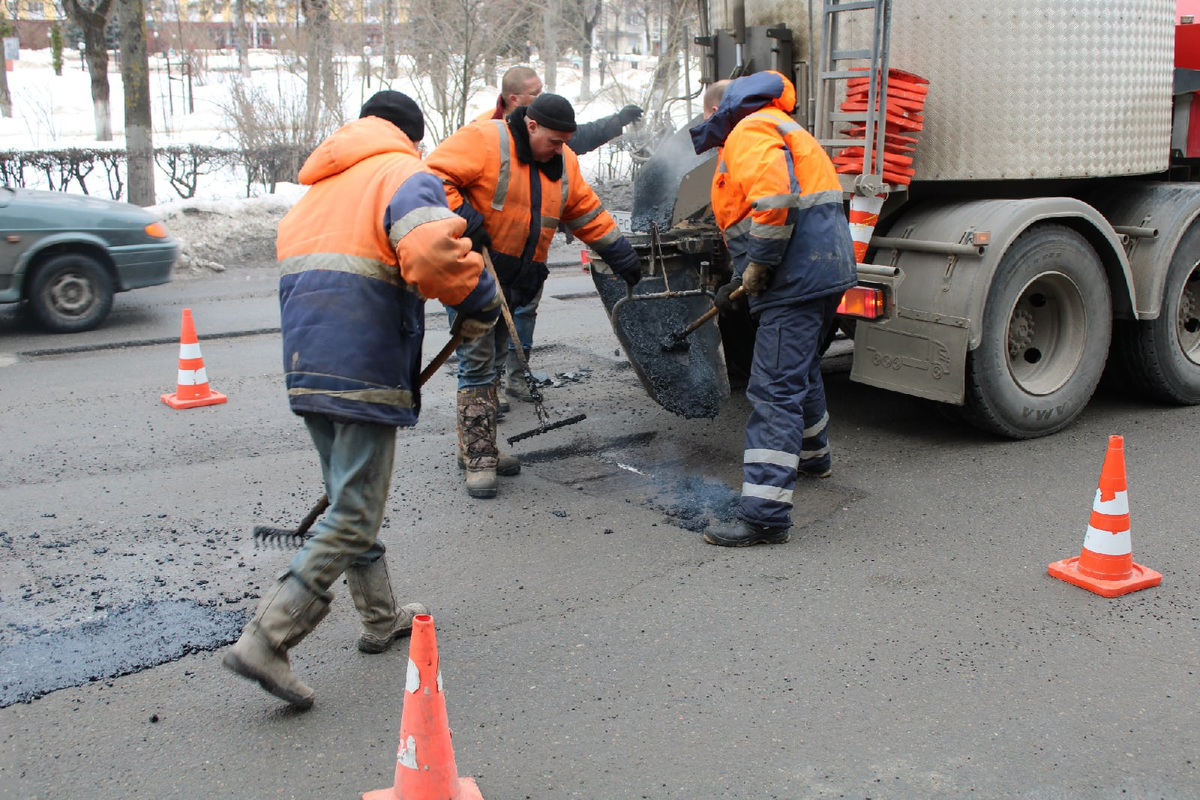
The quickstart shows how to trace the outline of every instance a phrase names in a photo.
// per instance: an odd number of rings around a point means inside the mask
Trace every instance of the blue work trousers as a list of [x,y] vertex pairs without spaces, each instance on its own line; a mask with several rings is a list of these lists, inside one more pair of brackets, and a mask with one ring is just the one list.
[[828,416],[820,364],[819,347],[832,326],[840,297],[836,295],[791,306],[770,307],[762,311],[756,336],[747,396],[753,409],[745,430],[744,479],[738,517],[753,524],[770,527],[790,527],[793,496],[798,471],[818,475],[831,468],[831,456],[828,441]]
[[[491,385],[495,377],[499,375],[503,365],[503,359],[509,351],[514,350],[505,321],[502,315],[491,334],[471,342],[461,344],[456,350],[458,361],[458,389]],[[521,341],[524,353],[527,358],[531,348],[538,307],[542,294],[540,289],[534,299],[528,304],[513,311],[514,326]],[[446,307],[449,322],[452,327],[457,314],[454,309]]]
[[366,566],[382,556],[386,549],[377,537],[383,520],[392,474],[395,444],[395,428],[376,424],[343,422],[318,414],[304,414],[304,420],[318,452],[325,486],[330,505],[324,517],[313,526],[312,533],[290,563],[288,571],[313,592],[328,599],[332,597],[330,589],[349,565]]

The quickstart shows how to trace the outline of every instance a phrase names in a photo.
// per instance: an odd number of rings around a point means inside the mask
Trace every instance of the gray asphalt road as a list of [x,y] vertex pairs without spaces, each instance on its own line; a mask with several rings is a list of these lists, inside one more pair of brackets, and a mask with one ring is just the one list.
[[[446,369],[428,385],[420,427],[402,433],[384,539],[402,595],[433,607],[457,765],[489,798],[1194,797],[1200,753],[1197,517],[1200,409],[1153,406],[1102,392],[1067,432],[1034,442],[1000,442],[948,421],[927,403],[852,384],[842,369],[828,376],[835,461],[833,478],[802,483],[791,544],[731,551],[704,545],[697,529],[727,512],[740,480],[741,431],[749,407],[738,397],[714,420],[684,421],[655,406],[624,362],[587,277],[565,267],[552,276],[539,320],[534,369],[584,376],[546,394],[555,415],[588,414],[587,422],[518,444],[527,466],[492,502],[467,499],[452,459],[454,382]],[[356,618],[343,590],[326,622],[293,653],[295,670],[318,691],[314,709],[298,714],[219,667],[220,656],[147,621],[189,608],[210,621],[246,612],[288,559],[287,551],[255,549],[248,533],[255,523],[294,525],[321,492],[315,454],[282,395],[277,333],[220,336],[277,327],[273,270],[250,268],[121,296],[104,330],[69,338],[39,336],[10,312],[0,317],[0,663],[43,642],[71,642],[75,659],[121,642],[181,649],[162,665],[89,681],[0,709],[0,797],[350,797],[391,784],[400,720],[406,646],[377,657],[355,652]],[[1163,586],[1109,601],[1046,576],[1048,562],[1078,554],[1109,433],[1125,434],[1135,558],[1164,573]],[[194,313],[212,386],[230,397],[223,406],[173,412],[158,400],[174,387],[179,311]],[[516,403],[503,436],[534,426],[532,410]],[[431,315],[426,357],[443,344],[444,323]]]

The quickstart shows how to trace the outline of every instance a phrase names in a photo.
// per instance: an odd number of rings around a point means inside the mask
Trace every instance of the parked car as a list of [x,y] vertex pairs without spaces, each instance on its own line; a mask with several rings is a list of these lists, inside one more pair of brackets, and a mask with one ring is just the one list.
[[102,324],[111,309],[114,293],[168,282],[181,247],[154,215],[136,205],[82,195],[4,187],[0,190],[0,303],[25,301],[39,325],[49,331],[65,333],[90,330]]

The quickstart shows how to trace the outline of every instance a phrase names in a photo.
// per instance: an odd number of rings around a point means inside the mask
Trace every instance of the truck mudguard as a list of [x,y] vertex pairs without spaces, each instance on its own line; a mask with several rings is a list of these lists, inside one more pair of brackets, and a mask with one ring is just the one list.
[[890,224],[887,237],[951,243],[969,243],[972,234],[987,232],[991,238],[982,255],[953,255],[877,247],[871,260],[872,264],[898,267],[901,275],[891,278],[860,275],[860,279],[890,287],[891,315],[879,322],[859,322],[855,336],[854,381],[956,405],[963,403],[965,354],[979,345],[984,311],[994,274],[1007,249],[1026,228],[1039,221],[1052,220],[1075,229],[1086,238],[1099,255],[1109,279],[1115,308],[1133,309],[1132,274],[1119,237],[1096,208],[1071,197],[930,202],[919,205]]
[[1157,237],[1132,237],[1127,252],[1133,279],[1136,318],[1142,320],[1158,318],[1163,298],[1164,283],[1171,260],[1183,236],[1200,214],[1200,183],[1137,182],[1130,181],[1106,187],[1086,199],[1106,217],[1111,225],[1157,229]]

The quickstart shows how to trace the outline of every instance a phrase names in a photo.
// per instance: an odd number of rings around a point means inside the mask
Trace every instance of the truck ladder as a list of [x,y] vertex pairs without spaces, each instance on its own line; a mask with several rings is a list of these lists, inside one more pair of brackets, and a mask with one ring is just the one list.
[[[855,191],[863,195],[874,195],[886,186],[883,176],[883,158],[885,150],[887,86],[890,37],[891,0],[824,0],[816,93],[815,135],[819,143],[833,155],[833,150],[856,145],[863,147],[863,168],[855,183]],[[838,83],[865,76],[870,78],[863,138],[836,138],[835,123],[863,120],[860,112],[842,112],[837,109]],[[872,11],[872,44],[870,49],[843,49],[839,44],[840,27],[838,17],[843,12]],[[868,71],[838,67],[844,62],[869,60]]]

